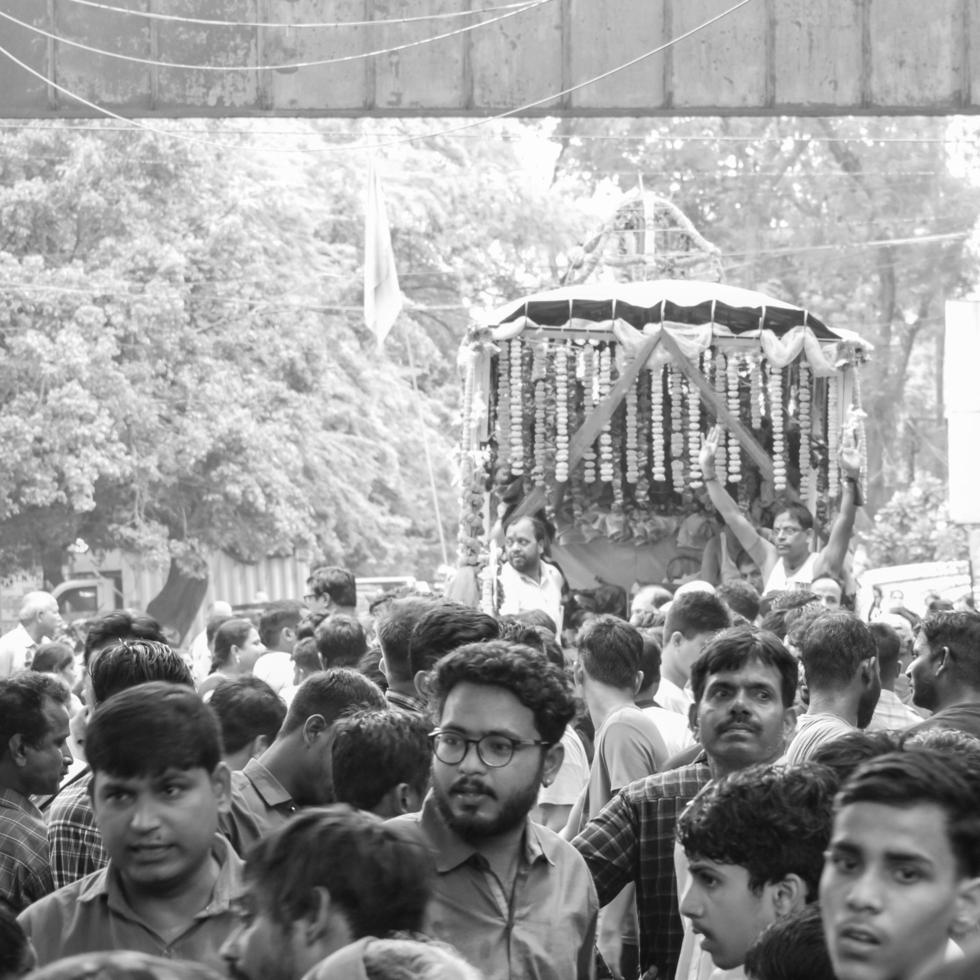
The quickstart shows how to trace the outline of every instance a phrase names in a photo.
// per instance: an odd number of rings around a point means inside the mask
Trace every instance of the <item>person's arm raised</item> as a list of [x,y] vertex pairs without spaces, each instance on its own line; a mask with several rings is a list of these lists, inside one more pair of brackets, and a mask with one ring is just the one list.
[[718,480],[715,469],[715,456],[722,428],[717,425],[712,427],[702,441],[699,462],[706,488],[712,504],[748,554],[761,570],[764,578],[768,576],[778,557],[774,547],[761,536],[753,525],[742,513],[736,503]]
[[840,509],[831,529],[827,544],[821,551],[815,572],[828,573],[838,578],[843,576],[843,567],[853,530],[857,507],[862,505],[860,482],[860,455],[858,450],[856,433],[842,438],[838,459],[842,475]]

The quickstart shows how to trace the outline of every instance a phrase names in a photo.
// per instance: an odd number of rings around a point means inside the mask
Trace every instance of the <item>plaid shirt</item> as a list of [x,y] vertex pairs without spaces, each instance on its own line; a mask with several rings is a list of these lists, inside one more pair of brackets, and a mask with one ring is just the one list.
[[686,805],[712,777],[703,753],[693,764],[647,777],[623,788],[573,841],[592,872],[601,904],[606,905],[628,884],[635,883],[639,927],[641,972],[655,965],[662,977],[674,977],[683,939],[674,864],[675,829],[677,820]]
[[105,867],[108,863],[108,855],[103,845],[101,835],[95,823],[89,788],[93,776],[90,771],[67,787],[55,797],[48,809],[47,830],[52,873],[55,888],[61,888]]
[[29,799],[13,789],[0,789],[0,903],[17,913],[53,890],[43,816]]

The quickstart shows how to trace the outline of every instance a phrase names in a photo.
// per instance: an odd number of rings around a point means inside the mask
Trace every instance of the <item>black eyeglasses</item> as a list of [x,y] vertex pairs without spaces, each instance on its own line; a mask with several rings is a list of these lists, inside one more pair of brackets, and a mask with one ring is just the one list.
[[469,750],[469,745],[475,745],[479,759],[487,766],[493,768],[503,767],[510,763],[517,749],[547,746],[553,744],[542,740],[521,740],[498,734],[488,734],[478,739],[467,738],[456,732],[437,729],[428,734],[436,759],[448,765],[455,765],[462,762]]

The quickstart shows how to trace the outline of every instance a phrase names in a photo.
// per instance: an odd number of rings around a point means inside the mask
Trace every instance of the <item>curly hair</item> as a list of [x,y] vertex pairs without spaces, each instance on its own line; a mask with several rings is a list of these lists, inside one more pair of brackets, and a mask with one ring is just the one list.
[[503,687],[508,690],[533,713],[536,727],[543,741],[550,744],[560,741],[566,726],[576,713],[571,684],[564,672],[549,662],[543,653],[533,648],[504,641],[491,641],[462,646],[441,659],[428,675],[428,693],[436,707],[436,716],[441,717],[445,701],[453,687],[460,683]]
[[755,766],[740,770],[703,788],[678,819],[677,837],[689,858],[696,857],[747,868],[749,888],[757,895],[766,884],[778,882],[791,873],[798,875],[806,884],[808,901],[816,896],[823,865],[823,854],[830,841],[834,795],[838,787],[837,778],[831,770],[810,763],[794,767]]

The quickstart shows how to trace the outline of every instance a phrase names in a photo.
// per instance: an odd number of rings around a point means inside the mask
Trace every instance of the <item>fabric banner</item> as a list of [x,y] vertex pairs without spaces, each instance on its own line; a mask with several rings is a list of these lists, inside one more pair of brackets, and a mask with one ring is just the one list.
[[372,160],[368,180],[368,190],[365,211],[364,313],[365,321],[369,329],[375,334],[380,349],[391,330],[402,308],[403,300],[399,285],[386,209],[380,182],[380,178]]

